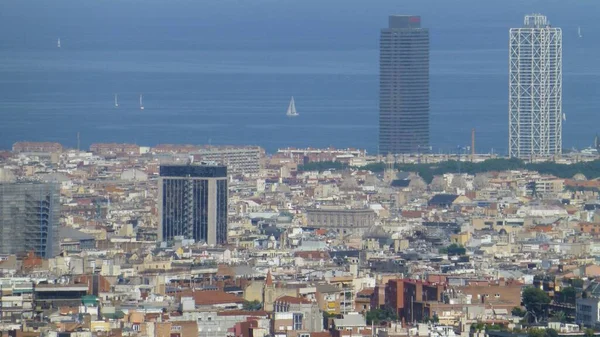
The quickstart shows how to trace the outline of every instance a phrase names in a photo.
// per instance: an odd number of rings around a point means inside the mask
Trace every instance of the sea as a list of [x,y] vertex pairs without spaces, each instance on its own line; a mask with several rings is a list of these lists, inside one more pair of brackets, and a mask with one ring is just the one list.
[[[476,152],[506,154],[508,139],[508,29],[521,26],[526,13],[546,14],[553,26],[563,28],[563,108],[566,118],[563,129],[563,148],[583,148],[591,145],[599,129],[600,113],[600,1],[596,0],[402,0],[95,0],[4,0],[0,12],[0,149],[10,149],[15,141],[51,141],[75,148],[78,134],[83,149],[96,142],[124,142],[150,146],[163,143],[258,145],[271,152],[283,147],[313,147],[362,148],[377,154],[378,118],[378,42],[380,29],[387,26],[388,14],[421,15],[423,26],[430,29],[431,144],[433,153],[455,152],[458,147],[471,145],[471,129],[476,129]],[[284,116],[292,95],[299,115],[296,119]],[[139,108],[139,95],[143,94],[145,110]],[[119,106],[114,106],[114,94],[118,94]],[[580,26],[583,38],[577,37]]]

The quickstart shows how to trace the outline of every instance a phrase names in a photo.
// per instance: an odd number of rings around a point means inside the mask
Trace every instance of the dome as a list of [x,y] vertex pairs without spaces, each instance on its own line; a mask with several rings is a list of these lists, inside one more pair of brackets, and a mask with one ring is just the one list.
[[588,179],[581,173],[578,173],[573,176],[573,180],[580,181],[584,181]]
[[372,225],[363,236],[363,239],[378,239],[376,240],[385,239],[389,239],[390,235],[382,226],[378,225]]

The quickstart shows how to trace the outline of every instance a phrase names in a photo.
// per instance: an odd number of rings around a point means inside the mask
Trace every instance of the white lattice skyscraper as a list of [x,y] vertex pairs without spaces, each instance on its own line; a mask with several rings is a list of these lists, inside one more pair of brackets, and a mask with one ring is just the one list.
[[509,64],[509,156],[519,158],[546,157],[562,153],[562,123],[564,116],[562,110],[562,30],[551,26],[545,16],[538,14],[525,16],[524,27],[510,29]]

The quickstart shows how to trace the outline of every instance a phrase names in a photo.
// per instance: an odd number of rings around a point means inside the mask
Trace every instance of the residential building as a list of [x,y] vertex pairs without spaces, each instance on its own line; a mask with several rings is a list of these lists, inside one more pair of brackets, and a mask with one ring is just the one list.
[[22,319],[29,318],[33,318],[33,283],[22,279],[10,278],[3,279],[0,279],[0,320],[2,323],[7,322],[15,322]]
[[63,147],[60,143],[48,142],[16,142],[13,146],[13,151],[19,153],[29,152],[38,153],[36,152],[45,153],[59,153],[63,151]]
[[[274,304],[275,320],[274,324],[277,325],[278,314],[288,314],[288,316],[278,316],[281,318],[285,318],[289,317],[289,314],[292,314],[292,329],[286,329],[289,330],[299,330],[311,332],[315,332],[322,331],[323,327],[323,318],[318,304],[303,298],[288,296],[282,296],[276,300]],[[275,329],[275,331],[279,331],[281,329]]]
[[600,320],[600,298],[594,297],[590,297],[586,298],[578,298],[576,301],[576,323],[583,325],[587,327],[594,327]]
[[195,161],[215,162],[227,166],[229,174],[255,174],[259,172],[261,167],[261,159],[265,153],[263,148],[256,146],[209,146],[200,148],[195,152],[193,154]]
[[187,239],[206,242],[210,245],[221,244],[227,242],[227,200],[228,196],[227,181],[227,167],[214,165],[165,165],[160,167],[159,190],[159,216],[160,222],[159,241],[171,241],[177,236],[182,236]]
[[545,157],[561,154],[562,150],[562,123],[563,119],[562,106],[562,32],[560,28],[551,26],[546,16],[538,14],[526,15],[523,28],[510,28],[509,68],[509,156],[520,158]]
[[379,153],[384,154],[414,153],[425,152],[429,149],[429,29],[421,27],[421,16],[394,15],[389,17],[389,27],[381,30],[380,43],[380,78]]
[[118,143],[95,143],[90,146],[90,152],[99,155],[107,156],[108,155],[126,155],[135,156],[140,154],[140,146],[136,144]]
[[410,322],[420,321],[427,317],[430,317],[432,313],[426,311],[425,303],[430,301],[437,302],[442,299],[442,293],[445,288],[444,284],[425,282],[425,281],[406,279],[393,279],[388,281],[385,287],[385,306],[393,309],[397,312],[399,319]]

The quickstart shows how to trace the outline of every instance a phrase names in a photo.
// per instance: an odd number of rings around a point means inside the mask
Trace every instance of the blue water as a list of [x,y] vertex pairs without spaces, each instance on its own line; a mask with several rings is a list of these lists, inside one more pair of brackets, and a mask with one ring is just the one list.
[[[505,1],[441,0],[390,1],[329,0],[287,1],[263,0],[248,1],[136,0],[60,0],[54,2],[6,0],[0,14],[0,148],[9,148],[16,140],[55,141],[75,147],[77,131],[84,147],[94,142],[133,142],[144,145],[167,143],[257,144],[271,151],[283,146],[326,146],[367,148],[372,153],[377,151],[378,115],[378,33],[387,23],[387,14],[420,14],[431,33],[431,138],[435,153],[470,144],[470,129],[477,128],[477,150],[507,153],[507,88],[508,28],[521,25],[523,15],[532,12],[546,13],[553,24],[563,28],[564,60],[564,148],[590,146],[600,118],[600,24],[595,20],[600,8],[598,0],[571,2],[556,0]],[[294,95],[300,116],[291,120],[284,115],[291,95]],[[145,110],[138,109],[138,94],[144,93]],[[119,108],[113,106],[113,93],[119,93]],[[577,39],[577,25],[581,26],[585,38]],[[61,37],[62,48],[56,48],[56,38]]]

